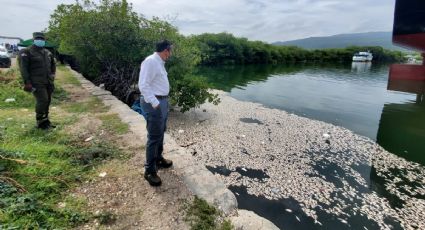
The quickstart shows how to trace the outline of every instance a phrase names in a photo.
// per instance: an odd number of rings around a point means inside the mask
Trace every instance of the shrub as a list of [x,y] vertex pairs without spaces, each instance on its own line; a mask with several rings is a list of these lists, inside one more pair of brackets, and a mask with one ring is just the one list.
[[[159,41],[165,39],[172,41],[174,45],[173,56],[167,64],[171,89],[172,101],[178,103],[182,106],[181,110],[184,111],[203,103],[207,100],[217,102],[216,96],[208,92],[209,85],[203,80],[188,77],[200,60],[199,51],[190,38],[185,37],[179,34],[177,29],[168,22],[155,18],[149,20],[133,11],[132,6],[125,0],[101,0],[97,3],[92,1],[77,2],[69,5],[60,4],[51,16],[48,31],[49,39],[53,39],[58,44],[60,52],[75,56],[81,68],[83,75],[98,84],[104,83],[106,89],[111,91],[115,96],[124,101],[126,97],[138,80],[139,67],[144,58],[155,51],[155,44]],[[179,92],[184,88],[190,88],[189,92],[197,94],[189,97],[176,98],[181,95],[188,95],[188,92]],[[182,83],[187,84],[187,87],[180,87]]]

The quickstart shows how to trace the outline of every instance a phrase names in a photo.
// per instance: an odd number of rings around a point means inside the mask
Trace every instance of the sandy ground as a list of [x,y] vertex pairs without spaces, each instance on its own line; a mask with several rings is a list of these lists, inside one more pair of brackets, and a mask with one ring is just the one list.
[[221,177],[238,198],[239,208],[251,209],[260,215],[274,222],[278,227],[297,226],[304,228],[323,228],[396,229],[400,228],[411,229],[424,229],[425,209],[425,170],[423,166],[409,162],[386,151],[370,139],[357,135],[346,129],[322,122],[309,119],[275,109],[266,108],[258,104],[238,101],[219,91],[214,91],[220,95],[222,103],[217,106],[206,104],[187,113],[171,112],[169,120],[169,132],[176,140],[178,144],[188,149],[196,160]]

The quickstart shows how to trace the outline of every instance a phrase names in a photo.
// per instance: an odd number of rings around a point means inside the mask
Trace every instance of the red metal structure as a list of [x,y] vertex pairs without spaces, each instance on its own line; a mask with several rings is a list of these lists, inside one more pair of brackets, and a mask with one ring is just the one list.
[[394,17],[393,38],[393,43],[400,46],[421,52],[424,58],[423,65],[414,65],[396,64],[391,66],[390,71],[388,85],[388,90],[392,90],[413,93],[417,94],[417,102],[423,102],[425,93],[425,0],[396,0]]
[[406,48],[414,49],[423,53],[425,52],[425,1],[421,0],[396,0],[395,11],[394,15],[393,38],[393,43],[397,44]]
[[[392,90],[416,94],[416,102],[390,103],[384,104],[379,125],[377,136],[377,142],[387,150],[409,160],[425,165],[425,159],[423,155],[425,147],[425,125],[424,121],[425,113],[425,63],[423,60],[423,65],[413,64],[395,64],[390,67],[387,89]],[[425,0],[396,0],[394,20],[393,39],[393,43],[401,46],[421,52],[425,57]]]

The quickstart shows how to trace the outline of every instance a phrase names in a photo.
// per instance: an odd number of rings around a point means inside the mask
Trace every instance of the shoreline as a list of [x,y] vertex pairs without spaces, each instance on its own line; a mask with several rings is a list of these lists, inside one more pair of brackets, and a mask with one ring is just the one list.
[[[219,105],[205,104],[184,114],[177,112],[170,112],[168,131],[180,146],[185,147],[196,161],[204,165],[225,183],[236,195],[240,208],[256,212],[281,228],[297,222],[305,227],[340,226],[348,228],[362,223],[367,228],[379,226],[380,228],[395,227],[425,227],[421,221],[425,216],[421,211],[425,209],[425,201],[421,195],[425,195],[424,182],[425,169],[421,165],[407,161],[386,151],[372,140],[358,135],[347,129],[323,122],[288,113],[281,110],[269,108],[257,103],[238,101],[222,91],[213,91],[219,94],[222,101]],[[251,202],[240,202],[260,197],[264,203],[249,206]],[[284,218],[277,218],[270,210],[281,213]],[[267,204],[275,207],[267,210],[260,204]],[[406,188],[400,191],[396,189],[401,183]]]

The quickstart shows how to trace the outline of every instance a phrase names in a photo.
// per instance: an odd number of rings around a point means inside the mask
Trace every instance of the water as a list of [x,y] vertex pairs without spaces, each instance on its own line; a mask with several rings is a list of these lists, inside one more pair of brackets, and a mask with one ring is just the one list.
[[366,136],[376,141],[387,150],[404,158],[425,165],[425,157],[423,153],[425,149],[425,103],[418,103],[416,94],[387,90],[389,65],[373,65],[369,63],[354,63],[346,64],[310,65],[304,64],[271,66],[273,65],[209,67],[200,67],[198,73],[207,78],[215,88],[229,92],[231,96],[239,100],[260,103],[269,107],[281,109],[295,114],[345,127],[361,135]]

